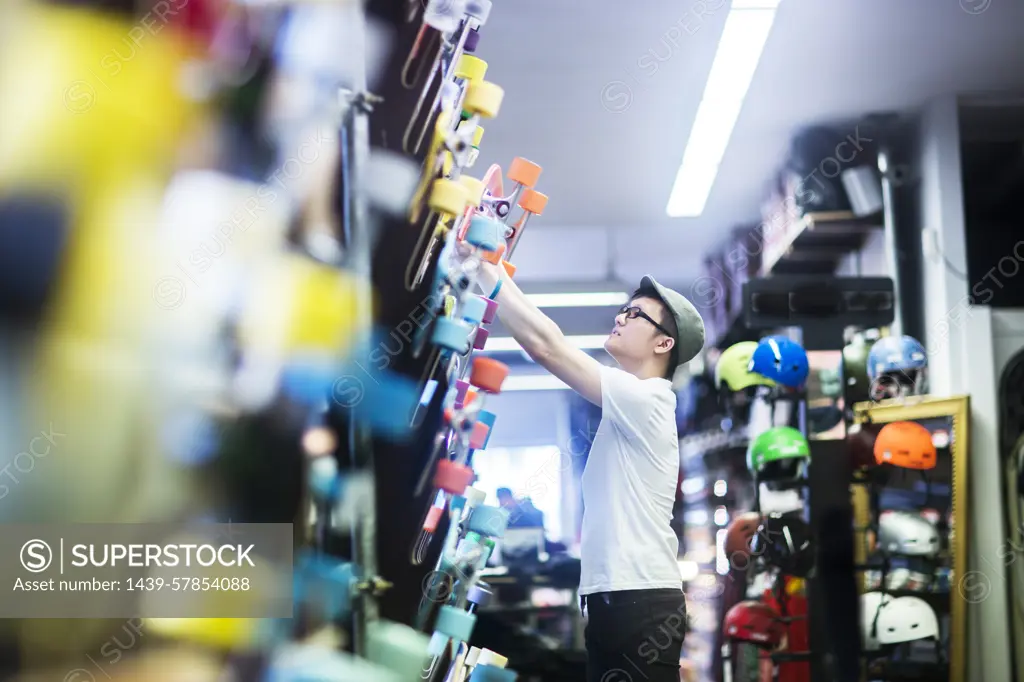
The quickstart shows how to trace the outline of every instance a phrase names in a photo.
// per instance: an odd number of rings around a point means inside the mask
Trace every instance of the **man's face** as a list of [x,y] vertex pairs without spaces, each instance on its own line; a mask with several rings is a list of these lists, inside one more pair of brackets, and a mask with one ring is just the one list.
[[642,314],[630,319],[628,312],[623,311],[615,316],[613,328],[604,346],[606,351],[621,363],[621,359],[642,360],[656,352],[660,341],[664,341],[666,335],[642,315],[648,316],[661,325],[666,310],[661,302],[650,298],[637,298],[630,301],[626,306],[638,308]]

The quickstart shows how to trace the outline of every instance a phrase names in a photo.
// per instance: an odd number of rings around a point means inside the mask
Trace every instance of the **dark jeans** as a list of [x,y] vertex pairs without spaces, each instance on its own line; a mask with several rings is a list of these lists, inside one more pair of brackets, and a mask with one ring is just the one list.
[[681,589],[636,590],[598,593],[581,597],[588,619],[585,631],[586,648],[588,653],[587,682],[679,682],[680,655],[686,627],[686,606],[684,594]]

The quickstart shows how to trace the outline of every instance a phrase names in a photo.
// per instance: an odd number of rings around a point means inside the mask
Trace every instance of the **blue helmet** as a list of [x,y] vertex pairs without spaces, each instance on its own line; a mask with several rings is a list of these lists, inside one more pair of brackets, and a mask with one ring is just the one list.
[[867,366],[868,374],[871,380],[875,380],[881,375],[888,373],[898,372],[906,374],[927,368],[927,354],[920,342],[909,336],[888,336],[880,339],[873,344],[869,353]]
[[761,340],[751,357],[748,370],[762,375],[784,386],[792,388],[798,388],[803,385],[808,375],[809,369],[808,358],[806,352],[801,345],[783,336],[770,336]]

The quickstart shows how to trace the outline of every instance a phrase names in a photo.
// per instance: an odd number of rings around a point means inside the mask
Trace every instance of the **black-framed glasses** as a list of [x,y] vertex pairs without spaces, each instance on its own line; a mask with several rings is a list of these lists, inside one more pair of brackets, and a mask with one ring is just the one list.
[[627,319],[635,319],[639,317],[644,319],[650,323],[667,336],[672,337],[672,333],[663,326],[648,315],[638,306],[633,306],[625,305],[617,312],[616,316],[621,315],[625,315]]

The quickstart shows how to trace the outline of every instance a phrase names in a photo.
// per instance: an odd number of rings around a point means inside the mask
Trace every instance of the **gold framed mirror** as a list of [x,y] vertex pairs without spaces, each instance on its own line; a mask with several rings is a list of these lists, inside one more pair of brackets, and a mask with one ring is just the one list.
[[[865,679],[877,679],[879,666],[884,667],[888,675],[899,675],[900,664],[909,667],[927,665],[938,672],[934,678],[957,682],[966,682],[966,612],[969,598],[961,581],[968,577],[967,530],[968,490],[966,477],[969,435],[969,401],[967,395],[944,398],[923,396],[857,404],[854,409],[855,428],[871,432],[877,445],[889,437],[878,439],[886,425],[912,421],[928,431],[906,426],[928,436],[935,447],[934,463],[908,460],[905,466],[885,466],[859,469],[868,480],[852,486],[855,527],[855,558],[859,568],[858,585],[862,595],[873,591],[875,597],[862,597],[862,604],[882,604],[898,597],[914,597],[901,602],[901,606],[925,603],[933,609],[938,627],[938,639],[930,640],[931,650],[917,641],[904,648],[890,649],[899,652],[899,660],[880,660],[865,665]],[[868,638],[879,635],[880,605],[873,619],[864,622],[866,646],[882,647],[877,643],[868,644]],[[890,457],[885,446],[874,450],[881,457]],[[922,542],[936,545],[930,551],[921,546]],[[921,524],[922,518],[934,531]]]

